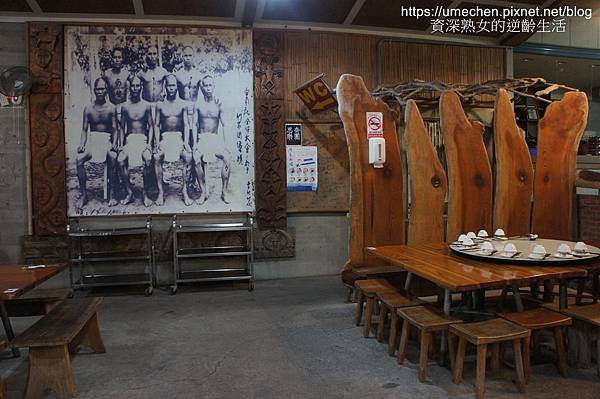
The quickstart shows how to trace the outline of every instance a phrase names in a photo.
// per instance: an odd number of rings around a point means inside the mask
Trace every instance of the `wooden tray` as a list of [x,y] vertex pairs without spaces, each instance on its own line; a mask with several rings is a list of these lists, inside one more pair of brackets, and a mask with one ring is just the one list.
[[[501,256],[497,252],[492,255],[483,255],[478,253],[478,250],[474,249],[465,250],[465,248],[459,245],[449,244],[450,249],[456,254],[486,262],[522,264],[549,265],[555,265],[559,264],[569,266],[596,260],[600,257],[600,248],[588,245],[589,255],[582,257],[570,256],[572,257],[559,257],[555,256],[558,246],[563,243],[568,244],[572,250],[576,242],[547,239],[542,239],[530,240],[527,238],[519,238],[510,240],[488,239],[495,247],[500,244],[505,245],[512,242],[521,253],[518,257],[508,258]],[[552,254],[544,259],[534,259],[527,257],[532,251],[534,245],[543,245],[547,252]],[[476,248],[480,248],[481,242],[477,242]]]

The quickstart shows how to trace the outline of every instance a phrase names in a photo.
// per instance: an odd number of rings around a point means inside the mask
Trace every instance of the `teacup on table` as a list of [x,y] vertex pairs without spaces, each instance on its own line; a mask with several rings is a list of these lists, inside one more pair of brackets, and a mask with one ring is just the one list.
[[507,243],[502,250],[502,252],[500,252],[500,256],[504,257],[511,258],[517,255],[518,251],[514,243]]
[[541,260],[547,257],[548,255],[544,246],[538,244],[533,247],[532,252],[527,256],[531,259],[536,259]]
[[494,247],[491,242],[487,241],[484,241],[481,245],[479,250],[477,254],[481,255],[488,256],[492,255],[495,251]]
[[473,232],[471,231],[466,234],[466,235],[468,238],[473,239],[477,238],[477,235]]
[[494,238],[499,239],[506,239],[506,235],[503,229],[499,228],[494,232]]
[[584,242],[576,242],[573,249],[573,253],[580,255],[587,255],[589,250],[587,246]]
[[571,249],[569,245],[564,243],[562,243],[558,246],[557,251],[558,252],[554,254],[555,257],[562,258],[568,258],[573,256],[572,253]]

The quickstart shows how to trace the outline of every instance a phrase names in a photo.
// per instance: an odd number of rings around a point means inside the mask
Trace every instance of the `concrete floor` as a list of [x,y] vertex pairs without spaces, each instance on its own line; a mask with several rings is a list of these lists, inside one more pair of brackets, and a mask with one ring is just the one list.
[[[405,366],[397,366],[395,359],[387,356],[387,345],[362,337],[362,329],[353,325],[354,304],[344,303],[345,293],[338,276],[257,281],[254,293],[241,288],[205,290],[198,286],[181,288],[175,297],[157,289],[152,297],[137,295],[107,296],[101,309],[100,320],[107,354],[79,354],[72,363],[75,382],[81,398],[398,398],[473,398],[474,365],[465,365],[465,380],[460,386],[452,383],[450,371],[430,362],[428,382],[420,384],[417,379],[417,352],[413,342]],[[519,394],[511,380],[511,371],[507,369],[504,378],[487,377],[485,398],[600,398],[600,380],[593,370],[571,370],[569,379],[560,378],[552,363],[533,367],[533,375],[526,394]],[[26,378],[26,363],[8,381],[8,398],[21,398]],[[22,331],[32,319],[14,318],[15,330]]]

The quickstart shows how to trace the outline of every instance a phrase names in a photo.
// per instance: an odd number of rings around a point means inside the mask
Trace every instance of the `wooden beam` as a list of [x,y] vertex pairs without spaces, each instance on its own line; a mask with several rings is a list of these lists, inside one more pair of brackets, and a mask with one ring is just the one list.
[[257,15],[257,0],[246,0],[245,2],[242,20],[241,23],[243,27],[252,27]]
[[354,20],[356,16],[366,1],[367,0],[356,0],[354,4],[345,19],[343,23],[343,25],[351,25]]
[[236,3],[234,14],[234,18],[237,20],[241,21],[243,17],[243,15],[245,8],[246,0],[237,0]]
[[257,4],[255,16],[255,20],[259,21],[262,20],[264,13],[264,9],[266,4],[266,0],[257,0]]
[[32,10],[35,14],[39,14],[43,13],[43,11],[37,2],[37,0],[26,0],[27,3]]
[[133,2],[134,9],[135,13],[137,16],[141,16],[144,15],[144,11],[143,4],[142,0],[132,0]]

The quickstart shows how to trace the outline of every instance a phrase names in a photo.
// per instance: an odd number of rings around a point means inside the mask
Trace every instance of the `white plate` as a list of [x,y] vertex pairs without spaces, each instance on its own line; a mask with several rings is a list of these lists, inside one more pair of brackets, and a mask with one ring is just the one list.
[[541,260],[545,259],[548,255],[548,254],[541,255],[535,254],[534,255],[533,253],[528,255],[528,258],[537,260]]
[[474,253],[477,255],[484,256],[491,256],[497,251],[487,252],[478,251]]
[[512,253],[500,252],[498,255],[505,258],[511,258],[515,257],[517,253]]
[[572,254],[564,254],[556,253],[552,255],[556,258],[567,259],[572,258],[575,256]]

